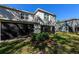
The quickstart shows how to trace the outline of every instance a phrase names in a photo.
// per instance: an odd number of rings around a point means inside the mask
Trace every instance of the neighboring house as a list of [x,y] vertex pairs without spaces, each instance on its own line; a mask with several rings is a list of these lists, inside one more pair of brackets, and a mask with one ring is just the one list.
[[0,22],[1,26],[0,24],[1,28],[1,39],[3,40],[12,38],[17,37],[24,35],[28,35],[32,33],[49,32],[54,33],[55,33],[55,29],[56,19],[56,15],[50,13],[46,11],[41,9],[37,9],[34,13],[26,11],[20,10],[19,10],[12,8],[4,6],[1,5],[0,8],[0,16],[1,24]]
[[59,27],[60,31],[69,32],[79,32],[79,19],[71,19],[63,21],[60,23],[64,23]]

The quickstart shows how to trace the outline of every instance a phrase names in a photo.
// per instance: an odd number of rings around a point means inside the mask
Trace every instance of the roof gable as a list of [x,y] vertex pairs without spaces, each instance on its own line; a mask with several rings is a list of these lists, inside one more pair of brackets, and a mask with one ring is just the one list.
[[49,12],[39,8],[35,11],[34,15],[35,14],[39,11],[42,12],[43,12],[56,17],[56,15]]

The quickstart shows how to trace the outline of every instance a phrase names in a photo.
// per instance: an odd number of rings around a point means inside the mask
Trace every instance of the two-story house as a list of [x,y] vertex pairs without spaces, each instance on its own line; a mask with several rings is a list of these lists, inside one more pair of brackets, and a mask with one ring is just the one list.
[[2,40],[7,39],[14,38],[15,37],[19,37],[24,35],[28,35],[33,33],[48,32],[55,33],[55,29],[56,19],[56,15],[50,13],[46,11],[41,9],[37,9],[34,13],[32,12],[31,12],[20,10],[17,9],[4,6],[1,5],[0,8],[0,19],[1,23],[0,21],[1,26],[0,24],[1,30],[1,38]]

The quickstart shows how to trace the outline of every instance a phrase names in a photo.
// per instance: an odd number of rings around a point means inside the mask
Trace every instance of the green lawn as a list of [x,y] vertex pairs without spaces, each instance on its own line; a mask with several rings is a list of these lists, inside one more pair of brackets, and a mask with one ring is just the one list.
[[[51,44],[51,42],[47,42],[47,46],[45,48],[45,53],[50,54],[74,54],[72,53],[76,54],[79,53],[79,35],[74,33],[68,33],[62,32],[58,32],[55,34],[51,34],[49,35],[51,40],[55,42],[52,42],[56,44]],[[37,48],[36,48],[32,45],[30,40],[32,39],[30,38],[21,38],[18,40],[9,41],[1,42],[0,45],[0,54],[39,54],[41,51]]]
[[68,54],[75,53],[79,53],[79,35],[78,35],[74,33],[69,33],[59,32],[57,33],[52,37],[54,41],[55,39],[58,47],[59,46],[61,47],[57,49],[58,53],[70,53]]

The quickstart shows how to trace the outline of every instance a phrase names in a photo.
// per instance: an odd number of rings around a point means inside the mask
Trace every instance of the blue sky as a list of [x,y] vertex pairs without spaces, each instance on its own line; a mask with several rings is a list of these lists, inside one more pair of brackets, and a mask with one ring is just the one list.
[[8,6],[13,7],[17,9],[24,10],[28,11],[33,12],[38,8],[41,8],[49,12],[54,13],[56,14],[57,18],[55,19],[59,20],[63,20],[73,18],[79,18],[79,4],[6,4],[6,6]]

